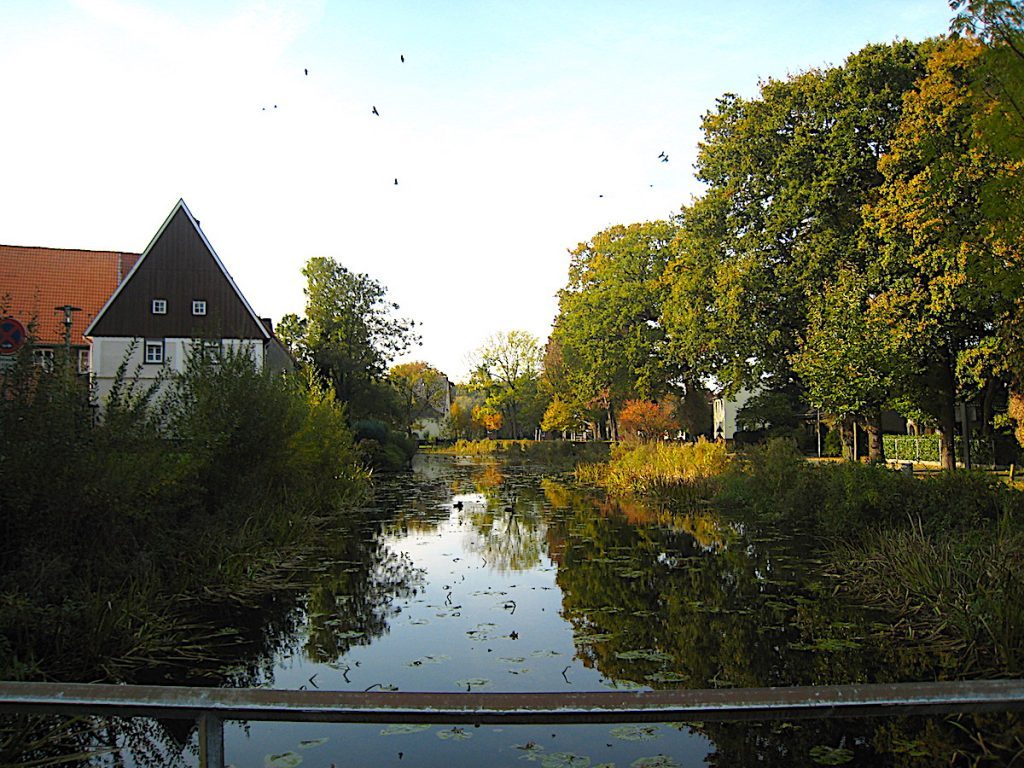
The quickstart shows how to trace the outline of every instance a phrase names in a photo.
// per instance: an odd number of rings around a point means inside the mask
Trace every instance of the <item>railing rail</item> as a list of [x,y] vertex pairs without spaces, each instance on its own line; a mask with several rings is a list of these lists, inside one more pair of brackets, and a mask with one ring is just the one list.
[[0,712],[76,715],[105,715],[193,719],[200,725],[200,766],[219,767],[224,765],[223,721],[228,720],[256,720],[355,723],[500,724],[770,720],[1024,710],[1024,679],[696,690],[554,693],[448,693],[309,691],[26,682],[0,682]]

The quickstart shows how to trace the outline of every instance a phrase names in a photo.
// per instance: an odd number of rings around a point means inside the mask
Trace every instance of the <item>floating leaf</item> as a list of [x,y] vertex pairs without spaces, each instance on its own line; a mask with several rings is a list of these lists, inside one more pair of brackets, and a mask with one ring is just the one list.
[[430,623],[428,619],[418,618],[420,619],[411,619],[409,622],[410,625],[425,625]]
[[659,738],[658,730],[657,726],[643,725],[625,725],[611,729],[610,734],[618,739],[628,741],[647,741]]
[[489,679],[481,678],[472,678],[468,679],[457,680],[455,683],[456,686],[467,690],[483,688],[489,686],[491,681]]
[[605,642],[612,640],[615,635],[608,633],[594,633],[590,634],[580,634],[575,636],[575,642],[583,644],[591,644]]
[[590,764],[590,758],[588,757],[567,752],[559,752],[541,756],[541,764],[542,768],[589,768]]
[[325,737],[315,739],[301,740],[297,746],[301,749],[308,749],[320,746],[327,742],[329,739]]
[[520,664],[525,662],[525,657],[500,657],[499,661],[506,663],[513,664]]
[[453,728],[437,732],[437,737],[446,740],[464,741],[472,738],[472,734],[464,729],[457,726],[453,727]]
[[294,752],[287,752],[279,754],[265,756],[265,764],[266,768],[294,768],[302,763],[303,759],[300,755]]
[[434,726],[422,724],[414,724],[399,723],[388,725],[380,731],[380,735],[401,735],[417,733],[429,729]]
[[688,681],[689,677],[683,674],[672,672],[660,672],[645,676],[645,679],[652,682],[667,683],[683,683]]
[[810,756],[815,763],[822,765],[840,765],[848,763],[852,761],[854,757],[854,753],[850,750],[840,747],[834,748],[824,745],[820,745],[810,749]]
[[556,657],[562,655],[559,652],[551,650],[536,650],[531,653],[531,657],[543,658],[548,657]]
[[616,658],[624,660],[643,660],[664,662],[673,661],[670,655],[651,649],[644,649],[642,650],[628,651],[615,653]]
[[669,756],[663,755],[656,755],[656,756],[640,758],[632,763],[630,768],[680,768],[679,764]]

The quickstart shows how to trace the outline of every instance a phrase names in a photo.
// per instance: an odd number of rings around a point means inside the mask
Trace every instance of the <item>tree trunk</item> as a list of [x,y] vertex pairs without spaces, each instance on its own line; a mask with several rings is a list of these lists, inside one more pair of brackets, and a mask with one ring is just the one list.
[[611,441],[618,442],[619,438],[616,415],[614,405],[613,403],[609,402],[608,409],[609,435],[610,434]]
[[955,407],[956,391],[953,371],[949,363],[945,361],[940,374],[941,378],[940,413],[940,461],[943,469],[952,470],[956,469],[955,441],[956,429]]
[[875,411],[867,416],[865,422],[865,429],[867,433],[868,441],[868,458],[871,463],[884,463],[886,460],[882,435],[881,418],[881,411]]

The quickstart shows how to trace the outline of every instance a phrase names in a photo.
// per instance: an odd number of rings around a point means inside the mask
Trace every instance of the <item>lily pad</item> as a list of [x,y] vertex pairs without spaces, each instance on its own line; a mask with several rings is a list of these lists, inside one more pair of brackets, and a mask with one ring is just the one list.
[[467,690],[478,689],[486,687],[490,685],[491,681],[485,678],[470,678],[455,681],[455,685],[460,688]]
[[283,753],[265,756],[265,764],[266,768],[294,768],[302,763],[303,759],[299,754],[290,751]]
[[615,738],[626,741],[650,741],[660,737],[657,726],[645,725],[624,725],[611,729],[610,734]]
[[656,756],[640,758],[632,763],[630,768],[680,768],[680,765],[670,757],[665,755],[656,755]]
[[308,749],[320,746],[327,742],[329,739],[325,737],[315,739],[301,740],[298,745],[299,749]]
[[541,756],[541,768],[589,768],[591,762],[589,757],[568,752],[557,752]]
[[842,765],[851,762],[855,756],[852,751],[842,747],[835,748],[824,745],[819,745],[810,750],[811,759],[816,763],[822,765]]
[[437,732],[437,737],[444,740],[464,741],[472,738],[472,734],[461,727],[456,726],[448,729]]
[[612,640],[615,635],[608,633],[593,633],[589,634],[580,634],[575,636],[575,642],[583,644],[591,644],[605,642]]
[[380,735],[403,735],[416,733],[431,729],[432,725],[418,724],[395,723],[387,726],[380,731]]
[[531,657],[543,658],[550,657],[556,657],[562,655],[559,652],[551,650],[536,650],[530,653]]
[[670,655],[651,649],[643,649],[634,651],[616,652],[615,654],[616,658],[624,660],[642,660],[664,662],[673,661]]

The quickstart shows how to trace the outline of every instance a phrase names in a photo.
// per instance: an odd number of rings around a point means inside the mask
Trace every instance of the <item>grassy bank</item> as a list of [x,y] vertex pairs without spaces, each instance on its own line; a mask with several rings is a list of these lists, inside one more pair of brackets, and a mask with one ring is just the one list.
[[715,444],[675,445],[652,444],[617,448],[607,463],[578,467],[577,477],[617,493],[657,493],[663,496],[682,489],[685,500],[699,499],[764,519],[795,523],[832,544],[831,573],[850,598],[887,611],[895,620],[884,630],[897,636],[904,645],[917,647],[946,663],[948,676],[1018,675],[1024,673],[1024,571],[1024,494],[988,475],[968,472],[938,472],[918,479],[885,467],[846,462],[821,464],[808,462],[790,442],[775,441],[731,457]]
[[582,465],[576,468],[576,477],[581,482],[602,487],[614,493],[652,494],[686,489],[698,495],[709,496],[717,489],[721,477],[729,465],[730,460],[724,445],[702,440],[695,443],[669,443],[657,442],[634,444],[620,444],[614,448],[607,462]]
[[608,456],[610,448],[606,442],[576,442],[556,440],[541,441],[529,440],[477,440],[473,441],[461,439],[450,445],[441,445],[427,448],[427,452],[461,456],[481,456],[496,455],[506,458],[521,458],[544,463],[570,463],[598,461]]
[[58,365],[52,374],[25,364],[2,378],[5,397],[0,399],[0,509],[0,676],[6,679],[129,680],[137,671],[167,664],[194,665],[205,652],[209,630],[196,624],[197,606],[245,600],[280,582],[283,567],[328,517],[336,515],[364,493],[368,477],[358,464],[342,409],[321,389],[258,373],[247,358],[229,356],[217,361],[194,361],[182,376],[166,382],[161,390],[138,388],[125,374],[99,420],[95,420],[83,382]]

